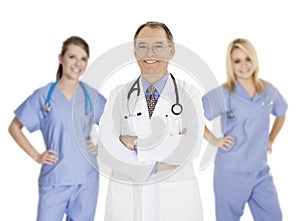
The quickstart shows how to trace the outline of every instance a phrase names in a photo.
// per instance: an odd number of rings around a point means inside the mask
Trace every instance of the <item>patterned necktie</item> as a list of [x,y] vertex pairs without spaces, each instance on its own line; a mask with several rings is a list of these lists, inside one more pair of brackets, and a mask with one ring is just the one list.
[[146,99],[147,105],[148,107],[149,117],[150,119],[152,115],[157,101],[156,100],[154,96],[154,92],[156,91],[155,87],[152,85],[151,85],[147,88],[147,93],[148,91],[149,95]]

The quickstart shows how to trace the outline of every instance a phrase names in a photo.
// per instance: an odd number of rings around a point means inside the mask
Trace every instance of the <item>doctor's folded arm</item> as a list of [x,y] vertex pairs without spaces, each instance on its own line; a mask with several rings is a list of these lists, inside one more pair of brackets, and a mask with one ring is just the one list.
[[193,159],[199,155],[204,126],[202,114],[201,94],[197,89],[176,78],[168,70],[168,61],[173,57],[175,50],[172,34],[165,24],[157,22],[147,22],[138,28],[134,37],[134,51],[141,73],[138,78],[113,89],[105,107],[99,126],[99,153],[98,157],[100,166],[110,178],[107,195],[105,217],[105,221],[183,221],[196,221],[203,219],[199,188],[193,168]]
[[[113,90],[106,104],[104,112],[100,124],[100,137],[99,158],[101,162],[109,166],[115,170],[127,175],[128,181],[137,182],[145,182],[158,172],[163,170],[174,169],[181,166],[191,161],[198,156],[200,150],[199,137],[203,130],[204,125],[198,125],[202,117],[198,114],[203,111],[198,109],[201,105],[200,101],[201,95],[197,90],[187,85],[183,82],[179,81],[180,94],[183,98],[181,102],[184,107],[180,117],[171,117],[171,109],[172,103],[166,101],[166,105],[159,105],[164,109],[159,113],[154,113],[150,121],[146,111],[136,111],[143,114],[140,116],[136,116],[140,119],[133,120],[129,123],[125,118],[128,114],[125,107],[127,102],[125,98],[127,96],[128,86],[120,86]],[[156,141],[154,145],[150,146],[151,138]],[[170,91],[173,91],[170,82],[166,82],[170,87]],[[162,94],[161,100],[162,102],[166,100]],[[142,121],[142,126],[139,126],[140,123],[135,121]],[[155,133],[160,133],[156,137]],[[132,85],[131,81],[128,85]],[[153,131],[156,127],[157,131]],[[120,125],[117,122],[121,121]],[[143,98],[142,102],[145,102]]]

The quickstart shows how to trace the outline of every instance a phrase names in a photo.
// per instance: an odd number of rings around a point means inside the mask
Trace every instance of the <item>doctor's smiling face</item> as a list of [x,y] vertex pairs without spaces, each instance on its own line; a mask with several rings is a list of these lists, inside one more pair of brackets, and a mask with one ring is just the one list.
[[135,36],[135,56],[140,69],[143,76],[149,83],[153,84],[161,79],[167,72],[168,64],[170,59],[174,56],[175,49],[173,42],[172,43],[173,37],[169,37],[163,27],[157,26],[149,26],[145,25],[142,29],[138,30]]

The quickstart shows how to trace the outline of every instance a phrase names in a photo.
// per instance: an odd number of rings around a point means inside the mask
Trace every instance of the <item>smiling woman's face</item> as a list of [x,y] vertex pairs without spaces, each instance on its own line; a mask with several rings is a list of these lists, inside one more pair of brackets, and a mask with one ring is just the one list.
[[65,55],[59,55],[59,61],[63,68],[63,76],[64,78],[73,79],[77,80],[82,75],[86,68],[88,63],[88,55],[86,51],[82,48],[76,45],[72,44],[71,44],[67,47],[67,51],[63,54]]
[[232,52],[231,56],[233,68],[234,73],[237,79],[237,80],[248,79],[252,78],[253,71],[253,64],[250,58],[244,51],[239,48],[235,48]]

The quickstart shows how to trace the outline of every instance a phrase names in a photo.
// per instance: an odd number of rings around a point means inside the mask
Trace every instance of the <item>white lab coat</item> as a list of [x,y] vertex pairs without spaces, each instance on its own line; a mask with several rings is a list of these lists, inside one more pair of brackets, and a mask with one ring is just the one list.
[[[204,127],[200,92],[182,81],[176,80],[179,94],[179,101],[183,108],[182,114],[178,115],[172,114],[171,107],[176,101],[175,91],[173,81],[169,78],[155,107],[151,120],[150,121],[141,79],[140,83],[140,94],[138,98],[136,91],[132,93],[129,102],[127,98],[128,92],[134,81],[113,90],[107,102],[101,119],[99,132],[100,136],[99,155],[101,169],[108,168],[107,172],[111,174],[107,195],[105,221],[202,221],[202,210],[199,189],[193,167],[193,160],[199,153]],[[137,142],[138,154],[125,148],[119,140],[119,135],[135,135],[139,137]],[[150,174],[156,161],[160,161],[180,166],[176,169],[158,172]],[[154,148],[148,149],[138,149],[149,142],[152,133],[155,143]],[[155,119],[159,119],[156,126],[165,130],[157,132],[151,130],[155,125]],[[178,135],[184,128],[188,131],[185,135]],[[124,119],[129,114],[133,115]]]

